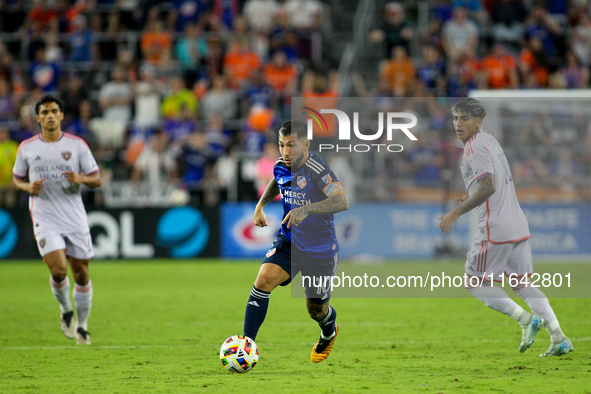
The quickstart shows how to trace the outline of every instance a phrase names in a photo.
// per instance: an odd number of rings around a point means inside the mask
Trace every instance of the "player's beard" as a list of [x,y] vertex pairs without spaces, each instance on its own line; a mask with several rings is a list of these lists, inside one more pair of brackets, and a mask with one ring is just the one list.
[[290,170],[298,170],[304,164],[305,152],[302,152],[300,156],[294,157],[292,155],[291,160],[291,165],[289,166]]

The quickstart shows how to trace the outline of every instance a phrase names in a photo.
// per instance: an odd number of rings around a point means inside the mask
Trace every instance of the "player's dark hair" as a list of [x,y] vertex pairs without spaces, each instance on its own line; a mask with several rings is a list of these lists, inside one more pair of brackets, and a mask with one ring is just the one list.
[[451,108],[451,112],[454,114],[460,113],[466,115],[473,116],[479,118],[484,118],[486,115],[486,111],[481,102],[473,98],[464,98],[459,101]]
[[288,136],[292,135],[298,138],[302,137],[307,138],[307,127],[305,123],[299,120],[295,120],[291,119],[293,120],[286,121],[279,130],[279,135]]
[[61,99],[56,96],[52,95],[44,95],[35,105],[35,112],[38,116],[40,108],[41,105],[45,105],[53,102],[57,104],[59,108],[60,112],[63,112],[64,107],[64,103]]

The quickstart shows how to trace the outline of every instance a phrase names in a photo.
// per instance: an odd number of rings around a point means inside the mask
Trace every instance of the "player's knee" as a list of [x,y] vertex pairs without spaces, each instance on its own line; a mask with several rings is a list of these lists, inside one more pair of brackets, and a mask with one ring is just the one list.
[[61,283],[66,278],[67,274],[67,269],[65,269],[61,267],[55,267],[50,270],[51,272],[51,276],[54,282],[59,283]]
[[322,320],[326,315],[326,311],[325,310],[324,305],[318,304],[316,304],[312,302],[308,302],[307,307],[309,315],[313,320],[318,321]]
[[77,262],[71,265],[71,267],[75,282],[79,285],[83,286],[87,284],[89,279],[88,270],[88,266],[86,262]]
[[259,273],[255,281],[255,287],[260,290],[270,292],[274,289],[279,285],[280,285],[281,279],[279,276],[267,273]]

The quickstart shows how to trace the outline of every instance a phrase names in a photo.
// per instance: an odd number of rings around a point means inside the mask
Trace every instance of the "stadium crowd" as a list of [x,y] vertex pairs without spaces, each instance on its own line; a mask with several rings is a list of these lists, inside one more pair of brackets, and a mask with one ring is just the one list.
[[[326,34],[339,0],[171,0],[40,0],[36,1],[2,0],[0,16],[0,206],[11,206],[22,201],[9,190],[17,144],[38,132],[33,105],[43,94],[56,93],[66,102],[63,130],[83,137],[92,148],[101,167],[105,183],[125,181],[186,189],[197,202],[214,203],[228,199],[253,200],[268,176],[278,125],[290,117],[291,96],[334,97],[340,94],[374,98],[393,108],[400,98],[415,97],[411,109],[431,119],[425,138],[409,152],[371,164],[371,170],[354,168],[349,171],[393,179],[403,185],[439,187],[447,177],[444,170],[455,166],[461,151],[454,143],[449,114],[441,111],[437,97],[465,97],[470,89],[586,89],[589,84],[589,67],[591,60],[591,10],[585,1],[467,0],[430,0],[428,24],[421,24],[409,10],[418,3],[381,2],[366,44],[384,48],[383,60],[370,72],[378,76],[375,81],[354,74],[354,92],[340,92],[336,64],[325,51],[318,56],[318,38],[335,38]],[[506,137],[517,144],[530,137],[540,144],[524,153],[515,149],[515,177],[525,185],[556,187],[572,191],[584,186],[591,173],[591,160],[583,147],[591,145],[591,129],[588,117],[572,124],[573,139],[552,139],[552,125],[544,117],[527,120],[527,128],[518,136]],[[376,190],[370,195],[360,195],[359,199],[385,199],[397,194]],[[516,132],[509,127],[502,134]]]

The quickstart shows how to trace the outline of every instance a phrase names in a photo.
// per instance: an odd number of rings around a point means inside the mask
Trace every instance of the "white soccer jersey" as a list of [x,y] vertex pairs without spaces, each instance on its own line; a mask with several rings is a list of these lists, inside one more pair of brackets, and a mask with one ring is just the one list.
[[39,134],[22,142],[19,147],[13,171],[14,176],[24,179],[28,177],[30,182],[45,178],[40,195],[29,197],[29,205],[35,234],[37,238],[48,232],[55,233],[88,233],[89,229],[86,212],[80,194],[80,185],[72,184],[61,174],[66,171],[82,172],[87,175],[100,171],[88,145],[80,138],[67,133],[62,133],[62,137],[54,142],[46,142]]
[[510,168],[505,155],[499,143],[492,135],[480,130],[465,145],[461,168],[466,189],[469,195],[473,195],[479,187],[478,180],[487,175],[492,174],[495,180],[495,193],[476,209],[478,215],[479,227],[491,243],[511,243],[530,238],[528,223],[517,199]]

